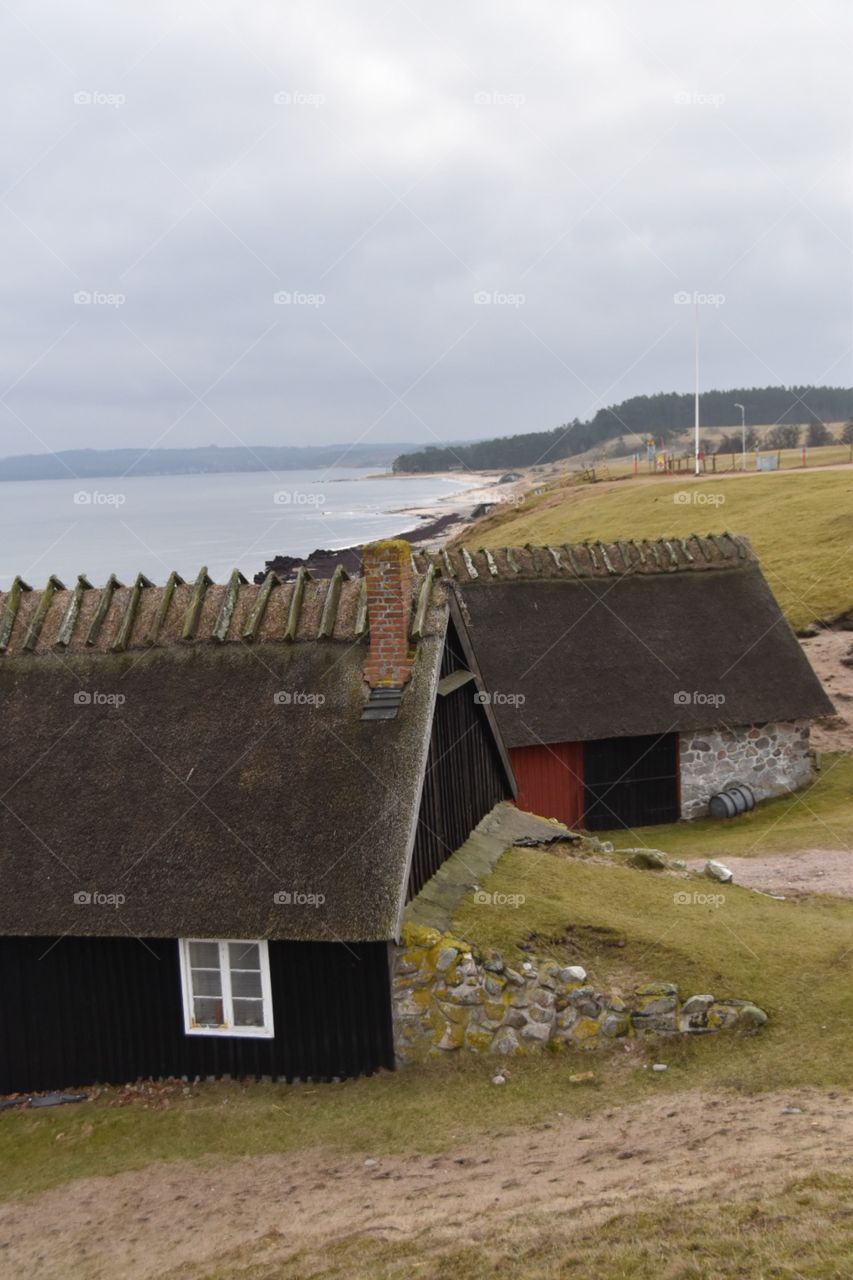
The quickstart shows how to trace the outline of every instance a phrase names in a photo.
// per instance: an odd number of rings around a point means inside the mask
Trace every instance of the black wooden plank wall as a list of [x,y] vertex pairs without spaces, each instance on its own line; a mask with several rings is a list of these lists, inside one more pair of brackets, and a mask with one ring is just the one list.
[[217,1075],[328,1079],[369,1073],[381,1067],[393,1067],[388,957],[386,943],[269,942],[275,1038],[269,1039],[187,1036],[184,1031],[178,947],[176,939],[76,938],[0,937],[0,1000],[4,1024],[0,1040],[0,1093],[59,1089],[102,1082],[121,1083],[143,1077]]
[[[437,698],[408,889],[408,899],[414,897],[448,857],[464,842],[481,819],[501,800],[511,798],[511,791],[483,708],[475,700],[476,686],[472,680],[453,692]],[[441,671],[441,678],[468,667],[452,626],[448,631]]]
[[583,744],[584,825],[589,831],[670,823],[679,818],[678,733],[587,741]]

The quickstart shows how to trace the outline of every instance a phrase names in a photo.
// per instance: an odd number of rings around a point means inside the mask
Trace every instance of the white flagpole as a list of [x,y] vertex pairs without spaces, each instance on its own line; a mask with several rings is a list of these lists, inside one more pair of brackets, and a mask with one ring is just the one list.
[[700,462],[699,458],[700,448],[699,384],[699,334],[698,311],[698,300],[694,300],[694,382],[695,386],[694,397],[695,460],[695,475],[700,475]]

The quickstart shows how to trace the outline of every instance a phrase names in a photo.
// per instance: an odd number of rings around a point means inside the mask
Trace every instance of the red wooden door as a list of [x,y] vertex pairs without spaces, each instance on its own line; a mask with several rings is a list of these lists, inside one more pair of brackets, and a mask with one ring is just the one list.
[[581,743],[561,743],[512,748],[510,754],[518,786],[517,807],[547,818],[554,817],[572,827],[581,826],[584,809],[583,752]]

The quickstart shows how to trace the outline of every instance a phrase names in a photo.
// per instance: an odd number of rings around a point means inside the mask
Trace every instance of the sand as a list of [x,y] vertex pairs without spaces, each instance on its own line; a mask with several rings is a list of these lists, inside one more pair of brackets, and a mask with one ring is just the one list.
[[[561,1117],[509,1135],[483,1138],[441,1155],[339,1155],[328,1150],[153,1165],[139,1171],[86,1179],[0,1206],[0,1244],[6,1274],[44,1280],[84,1277],[88,1280],[149,1280],[194,1266],[213,1266],[225,1256],[246,1256],[263,1241],[264,1262],[285,1258],[300,1248],[362,1232],[398,1240],[429,1228],[464,1240],[486,1227],[492,1234],[519,1214],[545,1211],[580,1229],[646,1203],[650,1195],[669,1197],[673,1207],[702,1192],[739,1200],[754,1190],[764,1193],[792,1178],[843,1167],[853,1144],[853,1098],[831,1092],[793,1090],[750,1098],[698,1091],[670,1094],[584,1119]],[[800,1107],[802,1114],[784,1114],[789,1106]]]

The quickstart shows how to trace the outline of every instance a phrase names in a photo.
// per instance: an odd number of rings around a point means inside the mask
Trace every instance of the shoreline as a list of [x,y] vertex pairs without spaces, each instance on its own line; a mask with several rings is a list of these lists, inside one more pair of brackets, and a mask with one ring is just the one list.
[[[504,501],[518,491],[518,484],[502,486],[498,496],[499,479],[497,474],[471,473],[472,485],[426,505],[397,509],[388,513],[408,517],[415,524],[407,523],[404,528],[390,536],[408,542],[414,550],[438,550],[463,527],[471,523],[473,514],[479,507]],[[255,575],[255,582],[262,582],[266,574],[272,571],[284,581],[291,580],[301,567],[317,578],[331,577],[339,564],[350,576],[360,573],[364,542],[337,549],[317,548],[304,557],[276,554],[264,561],[264,569]],[[458,480],[458,473],[437,472],[433,477]]]

